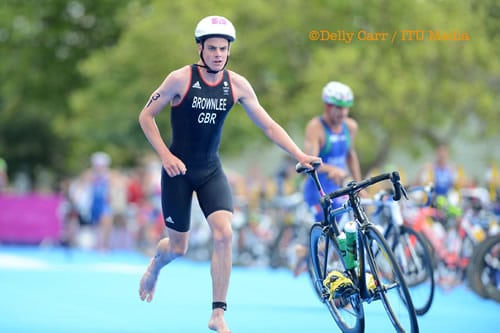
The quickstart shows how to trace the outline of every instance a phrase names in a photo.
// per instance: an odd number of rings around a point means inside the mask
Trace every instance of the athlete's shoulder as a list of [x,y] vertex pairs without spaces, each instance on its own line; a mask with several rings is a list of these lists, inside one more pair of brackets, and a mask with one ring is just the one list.
[[317,126],[321,126],[322,124],[321,120],[321,116],[315,116],[311,118],[308,122],[308,124],[314,125]]
[[240,80],[241,79],[245,79],[242,75],[234,71],[227,69],[226,70],[231,78],[232,79]]
[[159,89],[163,94],[165,96],[171,95],[172,97],[176,96],[180,96],[181,94],[185,92],[187,86],[188,86],[191,79],[191,69],[189,65],[182,67],[172,71],[169,73],[161,85]]
[[249,81],[242,75],[233,71],[229,70],[227,70],[228,74],[232,84],[238,89],[251,88],[251,85]]
[[182,82],[186,81],[191,79],[192,71],[191,73],[192,70],[190,65],[187,65],[172,71],[168,74],[167,79],[169,79],[173,81]]
[[350,118],[345,119],[345,123],[348,129],[351,134],[356,133],[358,129],[358,123],[355,119],[348,117]]
[[321,120],[322,119],[318,116],[315,116],[309,120],[306,126],[306,130],[316,134],[319,135],[323,135],[323,126]]
[[245,101],[256,100],[256,95],[249,81],[242,75],[228,69],[228,72],[233,92],[234,100],[244,104]]

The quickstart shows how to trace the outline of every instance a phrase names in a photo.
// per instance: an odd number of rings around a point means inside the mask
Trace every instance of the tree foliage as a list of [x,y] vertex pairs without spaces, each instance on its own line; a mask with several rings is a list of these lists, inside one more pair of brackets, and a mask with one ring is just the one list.
[[[479,124],[475,139],[494,134],[496,115],[494,106],[498,101],[500,65],[495,47],[498,43],[498,5],[495,1],[407,0],[396,2],[386,0],[337,2],[317,0],[307,2],[296,0],[270,2],[261,0],[242,2],[235,5],[219,0],[209,2],[148,0],[138,1],[94,1],[2,1],[0,18],[0,45],[8,54],[0,66],[1,76],[10,78],[0,83],[0,153],[15,163],[43,164],[53,168],[62,165],[68,169],[77,168],[80,160],[94,150],[102,149],[111,153],[116,164],[130,164],[139,156],[151,150],[138,125],[137,116],[150,94],[171,70],[198,61],[193,35],[194,26],[204,15],[219,14],[229,17],[237,28],[237,40],[232,46],[229,68],[245,76],[253,84],[261,103],[271,115],[286,128],[302,130],[309,119],[322,113],[321,89],[329,80],[339,80],[353,87],[356,98],[351,114],[361,125],[357,144],[364,170],[383,162],[391,148],[403,147],[417,154],[421,145],[461,135],[470,121]],[[267,140],[251,122],[240,106],[236,106],[228,117],[221,149],[226,156],[238,154],[250,144],[267,144]],[[350,44],[339,41],[313,41],[308,38],[310,30],[327,30],[331,32],[387,32],[388,40],[368,41],[354,38]],[[469,41],[430,41],[428,31],[467,33],[471,37]],[[401,30],[425,30],[426,38],[422,41],[402,41]],[[157,119],[166,140],[170,140],[168,108]],[[399,34],[393,43],[391,39],[393,33]]]
[[0,85],[0,153],[8,162],[11,172],[23,170],[31,174],[37,169],[51,169],[63,174],[67,166],[68,152],[72,151],[74,143],[85,138],[75,137],[66,125],[75,119],[68,103],[68,96],[75,90],[83,86],[85,79],[78,70],[77,64],[88,56],[93,50],[113,46],[119,32],[119,27],[114,18],[117,8],[114,2],[52,0],[48,1],[26,0],[15,1],[9,0],[0,3],[0,45],[2,56],[0,67],[0,75],[3,79]]

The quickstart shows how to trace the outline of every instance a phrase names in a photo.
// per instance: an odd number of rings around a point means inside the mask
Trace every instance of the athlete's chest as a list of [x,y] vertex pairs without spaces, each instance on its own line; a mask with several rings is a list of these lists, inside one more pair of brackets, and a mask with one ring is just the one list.
[[215,85],[209,85],[199,79],[194,79],[186,97],[185,106],[189,109],[189,113],[195,124],[202,125],[215,125],[221,122],[223,122],[227,114],[234,104],[232,96],[231,86],[228,80],[224,79],[219,83]]
[[329,143],[333,144],[338,143],[346,143],[347,141],[347,135],[344,133],[343,132],[339,133],[329,132],[326,139]]

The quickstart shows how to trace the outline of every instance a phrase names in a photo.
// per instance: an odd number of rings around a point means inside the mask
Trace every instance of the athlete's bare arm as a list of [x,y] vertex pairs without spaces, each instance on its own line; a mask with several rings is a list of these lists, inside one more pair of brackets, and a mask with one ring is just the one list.
[[355,141],[358,129],[358,124],[355,120],[351,118],[347,118],[346,121],[347,126],[350,133],[351,142],[347,158],[347,164],[352,176],[355,181],[360,181],[362,176],[360,166],[359,160],[355,146]]
[[250,83],[242,76],[233,72],[230,72],[232,85],[233,85],[235,100],[241,104],[248,115],[256,125],[260,127],[265,134],[275,143],[294,157],[300,162],[310,166],[310,163],[319,159],[316,157],[307,155],[298,147],[283,128],[276,122],[270,116],[260,104],[256,95]]
[[305,132],[305,149],[306,153],[313,155],[319,155],[321,148],[324,143],[324,131],[321,123],[317,117],[315,117],[309,121],[306,127]]
[[[308,123],[305,130],[305,142],[306,152],[312,155],[318,156],[320,152],[325,143],[325,132],[322,124],[318,117],[313,117]],[[329,178],[336,182],[339,185],[347,175],[345,171],[335,166],[327,164],[325,160],[324,162],[318,170],[319,172],[323,173],[327,173]]]
[[139,118],[140,125],[146,137],[159,156],[168,175],[171,177],[182,174],[185,174],[186,170],[184,163],[171,153],[161,136],[155,120],[155,118],[164,108],[169,102],[173,104],[178,103],[181,99],[187,88],[188,82],[190,77],[189,66],[185,66],[169,74],[162,83],[152,94],[150,98],[140,113]]

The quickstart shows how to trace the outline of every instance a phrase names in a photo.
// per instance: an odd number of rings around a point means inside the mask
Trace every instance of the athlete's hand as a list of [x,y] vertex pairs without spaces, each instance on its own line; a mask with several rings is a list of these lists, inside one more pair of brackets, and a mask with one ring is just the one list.
[[184,163],[178,158],[175,155],[171,154],[166,157],[162,159],[162,164],[168,176],[173,177],[180,175],[185,175],[187,171],[187,169]]
[[308,155],[304,155],[306,156],[300,160],[299,161],[300,164],[305,167],[311,170],[319,168],[319,167],[322,163],[322,161],[320,157]]

